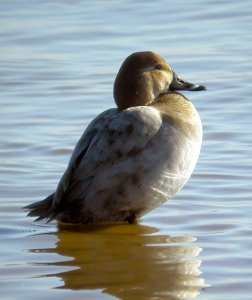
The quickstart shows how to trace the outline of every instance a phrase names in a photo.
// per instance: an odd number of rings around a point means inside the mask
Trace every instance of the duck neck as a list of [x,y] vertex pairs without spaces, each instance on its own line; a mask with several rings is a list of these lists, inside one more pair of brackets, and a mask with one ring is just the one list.
[[114,87],[114,98],[119,110],[123,110],[130,107],[141,106],[145,106],[149,104],[154,98],[152,91],[152,89],[148,88],[149,84],[148,80],[145,78],[136,74],[133,77],[128,74],[123,74],[119,73],[115,80]]

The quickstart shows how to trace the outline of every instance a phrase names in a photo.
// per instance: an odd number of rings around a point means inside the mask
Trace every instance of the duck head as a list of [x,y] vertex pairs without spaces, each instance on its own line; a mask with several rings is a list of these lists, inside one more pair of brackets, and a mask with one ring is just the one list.
[[150,51],[144,52],[137,52],[130,55],[123,63],[116,77],[114,85],[114,99],[120,111],[133,106],[143,106],[151,104],[161,94],[177,90],[199,91],[207,89],[204,86],[192,84],[178,77],[162,57]]

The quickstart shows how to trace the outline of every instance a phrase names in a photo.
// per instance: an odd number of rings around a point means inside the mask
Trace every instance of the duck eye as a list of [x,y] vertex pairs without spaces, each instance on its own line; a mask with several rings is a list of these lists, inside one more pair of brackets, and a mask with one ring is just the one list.
[[155,67],[155,69],[160,70],[162,69],[162,65],[160,64],[156,64]]

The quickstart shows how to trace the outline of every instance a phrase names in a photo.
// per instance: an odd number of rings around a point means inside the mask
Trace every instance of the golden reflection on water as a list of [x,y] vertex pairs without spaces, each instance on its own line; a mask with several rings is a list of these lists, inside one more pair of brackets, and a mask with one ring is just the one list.
[[76,267],[73,270],[53,275],[62,279],[64,283],[60,288],[75,290],[87,290],[102,289],[104,293],[115,296],[120,299],[140,300],[141,299],[192,299],[196,297],[200,289],[204,287],[204,279],[200,277],[201,273],[199,269],[201,261],[196,258],[203,249],[194,247],[192,243],[197,239],[188,236],[180,237],[173,237],[158,234],[158,229],[151,227],[140,225],[129,225],[124,224],[113,226],[94,226],[82,227],[63,228],[57,233],[58,241],[55,249],[46,250],[44,249],[34,251],[51,252],[64,256],[72,257],[73,259],[67,262],[53,263],[53,265],[60,265]]

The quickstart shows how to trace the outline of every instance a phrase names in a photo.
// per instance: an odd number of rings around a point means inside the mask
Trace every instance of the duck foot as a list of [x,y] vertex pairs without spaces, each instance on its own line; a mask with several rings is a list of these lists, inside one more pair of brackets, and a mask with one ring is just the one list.
[[129,212],[129,215],[123,220],[129,223],[130,224],[135,224],[139,222],[139,218],[137,218],[135,214],[133,212]]

